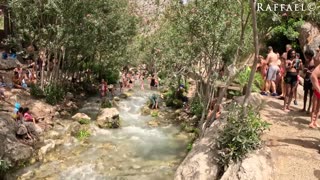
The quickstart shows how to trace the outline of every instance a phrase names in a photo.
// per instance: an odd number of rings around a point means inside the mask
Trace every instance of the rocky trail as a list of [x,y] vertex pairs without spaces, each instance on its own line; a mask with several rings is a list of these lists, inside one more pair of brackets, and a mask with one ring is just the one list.
[[320,179],[320,156],[319,152],[320,148],[320,131],[317,129],[312,129],[308,127],[310,120],[310,115],[304,112],[299,112],[302,108],[303,103],[301,99],[298,102],[298,106],[292,105],[293,111],[287,113],[282,110],[283,102],[284,101],[269,97],[264,97],[262,98],[267,101],[265,106],[261,112],[262,119],[271,124],[270,131],[266,132],[263,138],[267,146],[271,149],[272,163],[275,169],[275,173],[272,179],[281,180],[285,179],[288,180],[313,180]]

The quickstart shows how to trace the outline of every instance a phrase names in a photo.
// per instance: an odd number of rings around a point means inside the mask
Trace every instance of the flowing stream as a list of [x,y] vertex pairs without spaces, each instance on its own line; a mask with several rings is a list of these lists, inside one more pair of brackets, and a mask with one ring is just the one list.
[[[165,126],[153,127],[148,127],[148,122],[153,120],[154,118],[150,116],[142,116],[140,110],[148,100],[148,96],[153,92],[147,91],[141,93],[133,93],[131,97],[120,101],[118,109],[120,113],[121,123],[121,128],[117,129],[100,129],[92,122],[90,126],[92,132],[90,138],[84,141],[80,141],[74,138],[68,140],[51,152],[46,155],[46,161],[32,165],[20,170],[20,179],[24,179],[21,174],[28,172],[31,179],[70,179],[123,180],[172,180],[177,167],[186,155],[186,148],[190,138],[188,135],[180,131],[180,128],[170,124]],[[92,98],[85,102],[83,108],[78,111],[83,112],[92,117],[96,116],[99,110],[100,103],[98,102],[99,98]],[[61,128],[62,132],[66,128]]]

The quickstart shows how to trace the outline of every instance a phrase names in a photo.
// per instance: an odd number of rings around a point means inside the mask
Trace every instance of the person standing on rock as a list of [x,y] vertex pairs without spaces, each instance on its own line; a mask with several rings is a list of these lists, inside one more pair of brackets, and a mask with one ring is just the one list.
[[314,54],[314,53],[311,49],[307,49],[309,50],[306,50],[304,54],[305,54],[306,59],[304,71],[304,94],[303,105],[303,109],[300,111],[304,112],[306,111],[306,107],[307,101],[308,95],[309,97],[309,104],[307,112],[309,113],[310,112],[310,108],[312,103],[313,92],[311,78],[311,74],[315,67],[314,62],[314,58],[313,60]]
[[265,88],[266,88],[264,93],[261,94],[265,95],[269,95],[270,93],[270,88],[271,90],[271,95],[273,96],[277,96],[276,89],[275,80],[276,82],[277,75],[279,72],[278,60],[278,56],[277,54],[273,52],[273,48],[270,45],[268,48],[268,55],[266,59],[266,60],[268,64],[268,69],[266,79]]
[[314,70],[311,75],[311,81],[313,86],[314,92],[313,102],[312,109],[311,118],[311,122],[308,127],[315,128],[319,127],[318,123],[317,125],[317,120],[319,115],[320,103],[320,68],[319,64],[320,60],[320,57],[319,52],[314,59],[315,64],[316,68]]

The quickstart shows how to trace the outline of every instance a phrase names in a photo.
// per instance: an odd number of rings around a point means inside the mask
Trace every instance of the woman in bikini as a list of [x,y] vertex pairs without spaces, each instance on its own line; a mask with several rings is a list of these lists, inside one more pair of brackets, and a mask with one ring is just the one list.
[[294,89],[297,85],[298,81],[298,74],[296,69],[295,69],[293,60],[295,59],[296,55],[295,51],[294,50],[290,50],[288,53],[289,58],[286,62],[286,74],[284,78],[285,83],[286,95],[284,101],[284,106],[283,110],[287,112],[290,111],[290,105],[293,98],[294,93]]

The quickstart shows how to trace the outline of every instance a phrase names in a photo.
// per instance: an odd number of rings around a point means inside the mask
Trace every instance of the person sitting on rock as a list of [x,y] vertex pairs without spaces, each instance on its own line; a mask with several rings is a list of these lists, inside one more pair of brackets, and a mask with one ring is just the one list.
[[12,79],[13,87],[16,88],[22,89],[21,83],[21,79],[19,77],[19,73],[18,72],[14,72],[14,75]]
[[150,98],[150,99],[152,103],[151,109],[158,109],[158,103],[159,99],[158,95],[157,95],[154,93],[153,93]]
[[[212,117],[213,119],[214,112],[213,111],[217,102],[217,98],[216,98],[212,100],[210,104],[208,113],[207,118],[209,121]],[[216,113],[215,117],[214,117],[215,119],[219,119],[221,115],[222,109],[222,105],[220,104]]]
[[43,120],[45,118],[36,118],[31,115],[29,111],[29,108],[27,107],[23,109],[23,114],[22,112],[24,120],[24,121],[29,122],[33,122],[34,125],[36,125],[36,122],[39,122],[39,120]]
[[18,73],[20,79],[21,75],[22,77],[23,70],[19,64],[17,66],[13,71]]

